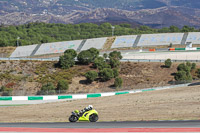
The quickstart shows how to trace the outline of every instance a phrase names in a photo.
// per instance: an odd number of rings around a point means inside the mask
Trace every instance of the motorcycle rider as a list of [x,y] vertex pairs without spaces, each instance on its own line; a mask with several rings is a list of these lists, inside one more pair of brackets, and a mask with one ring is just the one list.
[[81,117],[84,113],[93,109],[93,107],[94,106],[90,105],[89,106],[84,108],[84,109],[79,112],[79,114]]

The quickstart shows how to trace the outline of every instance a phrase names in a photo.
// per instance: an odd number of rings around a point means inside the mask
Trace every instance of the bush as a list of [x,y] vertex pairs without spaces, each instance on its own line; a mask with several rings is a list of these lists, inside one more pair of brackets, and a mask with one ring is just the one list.
[[12,93],[13,89],[11,88],[7,88],[4,86],[3,85],[0,89],[0,92],[4,92],[2,94],[2,96],[12,96]]
[[117,68],[114,68],[113,70],[114,78],[118,77],[119,76],[119,72]]
[[178,65],[177,70],[180,71],[190,72],[191,70],[191,65],[188,63],[187,62],[185,66],[185,63],[182,63]]
[[103,57],[97,57],[94,61],[94,65],[93,63],[94,68],[97,68],[103,65],[104,63],[105,65],[105,61]]
[[120,65],[120,60],[119,60],[112,58],[109,60],[109,62],[112,68],[118,68]]
[[188,82],[192,81],[192,77],[190,72],[186,72],[181,70],[182,71],[178,71],[175,76],[175,80],[178,81],[182,81],[180,82],[184,81]]
[[109,53],[109,58],[112,59],[121,60],[122,58],[121,52],[116,51],[112,51],[114,52]]
[[64,54],[68,54],[72,56],[74,59],[77,55],[77,52],[73,49],[69,49],[65,51]]
[[92,62],[94,62],[95,58],[97,58],[99,55],[99,50],[98,50],[95,48],[91,48],[87,50],[91,53],[92,57]]
[[198,68],[197,73],[198,78],[200,78],[200,68],[199,70]]
[[107,53],[104,53],[103,56],[105,60],[106,60],[108,56]]
[[182,70],[181,70],[177,72],[175,76],[175,80],[178,81],[186,81],[187,79],[186,72]]
[[118,87],[122,87],[123,82],[122,78],[118,77],[115,79],[114,86],[118,88]]
[[49,82],[49,83],[44,84],[41,89],[41,90],[36,93],[39,95],[46,95],[55,94],[56,90],[55,92],[55,85],[54,87],[53,83]]
[[197,69],[196,68],[196,63],[192,63],[191,70]]
[[60,65],[62,69],[69,69],[69,68],[74,66],[75,65],[75,61],[73,57],[71,56],[73,55],[67,54],[62,55],[64,56],[60,56],[59,61],[59,65]]
[[98,73],[95,71],[89,71],[85,74],[85,78],[86,77],[88,82],[91,83],[98,77]]
[[99,75],[102,79],[102,81],[107,81],[113,78],[114,77],[113,70],[110,68],[104,68],[104,69],[100,71]]
[[171,59],[167,59],[166,61],[165,59],[165,67],[170,68],[172,64]]
[[60,80],[57,85],[57,89],[56,87],[57,92],[60,91],[58,92],[68,90],[69,86],[68,82],[65,80]]
[[93,59],[93,55],[87,50],[83,51],[82,51],[78,54],[77,58],[79,62],[79,63],[83,64],[87,64],[91,63]]

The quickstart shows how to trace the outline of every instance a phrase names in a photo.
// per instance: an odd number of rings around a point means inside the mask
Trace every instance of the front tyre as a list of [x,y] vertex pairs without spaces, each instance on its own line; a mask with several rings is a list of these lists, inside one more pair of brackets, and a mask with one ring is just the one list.
[[89,121],[92,122],[96,122],[98,119],[98,115],[96,114],[91,114],[89,117]]
[[76,122],[78,119],[78,117],[74,115],[72,115],[69,117],[69,121],[72,122]]

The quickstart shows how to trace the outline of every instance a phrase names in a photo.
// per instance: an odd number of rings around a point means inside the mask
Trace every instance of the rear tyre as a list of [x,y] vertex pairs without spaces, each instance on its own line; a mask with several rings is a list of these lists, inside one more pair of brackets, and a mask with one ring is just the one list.
[[98,115],[96,114],[91,114],[89,117],[89,121],[92,122],[96,122],[98,119]]
[[72,122],[76,122],[78,119],[78,117],[74,115],[72,115],[69,117],[69,121]]

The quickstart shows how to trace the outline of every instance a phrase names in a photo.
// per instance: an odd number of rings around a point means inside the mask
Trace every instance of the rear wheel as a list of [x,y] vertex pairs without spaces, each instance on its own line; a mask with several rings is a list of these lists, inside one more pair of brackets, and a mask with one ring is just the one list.
[[78,119],[78,117],[74,115],[72,115],[69,117],[69,121],[72,122],[76,122]]
[[91,114],[89,117],[90,122],[96,122],[98,119],[98,115],[96,114]]

